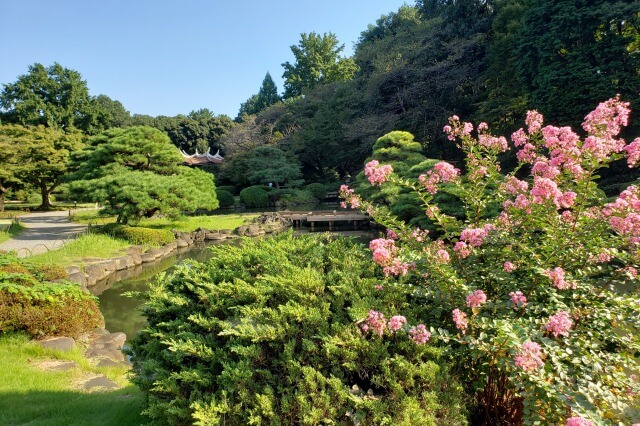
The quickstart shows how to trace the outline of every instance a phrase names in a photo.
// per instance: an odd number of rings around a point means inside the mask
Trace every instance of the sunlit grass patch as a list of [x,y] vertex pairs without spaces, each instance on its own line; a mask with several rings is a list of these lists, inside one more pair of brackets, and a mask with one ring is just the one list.
[[62,266],[79,263],[84,258],[109,258],[117,256],[123,250],[131,246],[131,243],[105,235],[97,234],[90,234],[81,236],[68,243],[61,248],[41,254],[30,257],[29,260],[34,262],[43,264],[47,263]]

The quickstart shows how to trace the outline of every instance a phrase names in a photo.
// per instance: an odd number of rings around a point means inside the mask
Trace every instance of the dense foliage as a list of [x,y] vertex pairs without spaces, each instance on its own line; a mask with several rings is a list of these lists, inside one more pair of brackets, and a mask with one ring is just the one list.
[[385,305],[390,309],[410,309],[404,288],[389,291],[380,299],[372,294],[379,279],[363,247],[343,239],[331,241],[315,236],[293,238],[289,234],[265,240],[244,240],[242,246],[213,247],[215,254],[208,264],[189,263],[151,287],[143,311],[150,323],[132,342],[135,382],[148,396],[147,413],[157,421],[170,424],[288,425],[293,424],[392,424],[396,425],[465,424],[465,411],[461,401],[461,388],[449,374],[440,357],[440,350],[428,345],[418,344],[406,339],[406,330],[398,330],[398,336],[390,339],[366,335],[354,324],[375,304]]
[[[638,281],[640,196],[637,186],[630,186],[615,199],[607,199],[595,183],[597,170],[625,157],[630,168],[640,162],[640,137],[628,144],[618,135],[629,122],[629,105],[616,98],[602,103],[585,117],[582,128],[588,136],[582,139],[568,127],[543,126],[543,116],[534,110],[527,113],[527,127],[512,134],[519,165],[514,172],[502,175],[497,156],[510,149],[506,138],[491,135],[486,123],[480,123],[475,134],[473,125],[454,116],[444,130],[466,155],[466,174],[449,163],[440,161],[413,181],[394,176],[392,166],[371,162],[364,169],[371,185],[383,185],[388,181],[409,189],[422,200],[425,214],[439,227],[432,237],[395,219],[386,208],[370,205],[345,186],[341,190],[349,202],[366,209],[377,221],[389,227],[388,238],[371,241],[374,260],[388,276],[402,276],[412,284],[425,309],[421,317],[406,317],[426,324],[434,342],[446,345],[465,382],[477,393],[478,417],[485,424],[556,424],[589,425],[610,423],[627,424],[640,421],[640,382],[637,375],[640,350],[640,310]],[[444,191],[462,200],[466,212],[463,220],[446,214],[435,203],[435,196]],[[386,336],[388,327],[378,312],[368,314],[368,323],[377,318],[378,334]],[[500,215],[490,214],[496,201],[501,202]]]
[[252,186],[242,190],[239,195],[241,203],[250,208],[257,207],[266,207],[269,203],[269,195],[267,191],[261,186]]
[[231,192],[217,188],[216,191],[216,196],[218,200],[219,204],[219,207],[222,208],[233,207],[235,204],[235,199]]
[[67,275],[59,268],[36,266],[21,260],[13,255],[0,254],[0,332],[22,331],[36,338],[61,335],[76,337],[85,332],[90,331],[103,324],[103,318],[98,308],[97,299],[81,289],[76,283],[66,282],[52,282]]
[[167,229],[156,229],[137,226],[133,227],[120,223],[110,223],[97,228],[95,232],[105,234],[113,237],[122,239],[136,245],[143,244],[161,245],[169,243],[175,240],[174,233]]
[[213,176],[203,171],[182,166],[182,157],[165,133],[149,127],[132,127],[125,129],[112,129],[90,139],[89,145],[74,157],[77,169],[70,187],[78,199],[104,203],[103,211],[108,214],[116,214],[119,222],[124,223],[144,217],[151,217],[158,212],[173,217],[200,209],[212,210],[218,207]]

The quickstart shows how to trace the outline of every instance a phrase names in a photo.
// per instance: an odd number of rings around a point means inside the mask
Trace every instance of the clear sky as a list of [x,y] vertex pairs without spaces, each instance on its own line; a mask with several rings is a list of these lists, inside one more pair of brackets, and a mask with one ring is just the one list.
[[131,113],[173,116],[201,108],[235,117],[241,103],[257,92],[267,71],[271,74],[281,94],[283,90],[281,63],[295,61],[289,47],[298,43],[302,32],[334,33],[345,46],[344,54],[351,55],[353,46],[362,31],[384,14],[397,10],[403,3],[414,4],[414,0],[274,0],[268,1],[246,0],[0,0],[0,84],[14,83],[19,75],[27,73],[29,64],[40,63],[48,67],[55,62],[79,72],[87,82],[91,95],[103,94],[121,102]]

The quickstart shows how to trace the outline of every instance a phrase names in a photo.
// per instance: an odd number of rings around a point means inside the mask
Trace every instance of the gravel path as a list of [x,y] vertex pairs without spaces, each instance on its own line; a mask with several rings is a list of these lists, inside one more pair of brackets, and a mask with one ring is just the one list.
[[21,224],[27,228],[15,237],[1,244],[0,245],[0,251],[16,251],[19,257],[25,257],[46,252],[60,247],[71,240],[72,237],[86,230],[87,225],[74,223],[69,220],[69,211],[55,211],[51,212],[46,212],[30,213],[19,217]]

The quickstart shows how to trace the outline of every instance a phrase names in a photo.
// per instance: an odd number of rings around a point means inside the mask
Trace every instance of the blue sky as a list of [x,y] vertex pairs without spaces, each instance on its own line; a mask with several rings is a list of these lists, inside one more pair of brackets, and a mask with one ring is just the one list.
[[132,114],[167,115],[186,114],[195,109],[208,108],[217,114],[226,114],[235,117],[241,103],[257,92],[268,70],[282,93],[282,63],[295,61],[289,47],[297,44],[303,32],[334,33],[345,46],[344,54],[349,55],[361,32],[383,15],[398,9],[403,3],[414,4],[413,0],[326,0],[322,1],[288,0],[259,1],[255,0],[179,0],[105,0],[0,0],[0,27],[3,33],[0,39],[0,84],[10,83],[28,71],[28,66],[37,62],[47,66],[57,62],[82,74],[92,95],[104,94],[121,102]]

